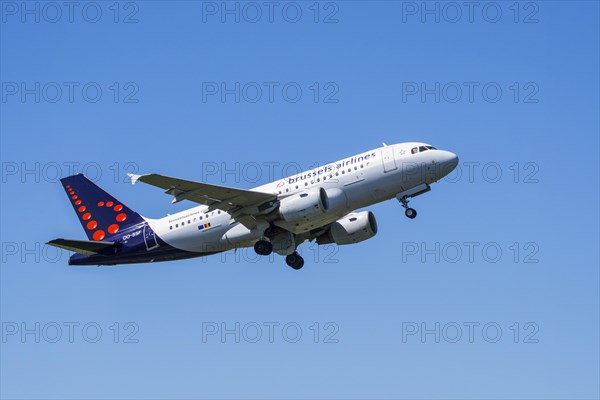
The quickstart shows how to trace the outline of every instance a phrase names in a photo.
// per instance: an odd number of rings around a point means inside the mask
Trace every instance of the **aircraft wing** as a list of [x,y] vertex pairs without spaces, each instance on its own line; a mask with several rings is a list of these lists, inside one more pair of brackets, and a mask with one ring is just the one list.
[[172,204],[184,200],[189,200],[201,204],[209,206],[209,209],[219,209],[230,213],[245,214],[252,215],[265,210],[272,206],[277,198],[275,194],[233,188],[192,181],[155,174],[140,175],[128,174],[133,184],[139,181],[164,189],[165,193],[173,196]]

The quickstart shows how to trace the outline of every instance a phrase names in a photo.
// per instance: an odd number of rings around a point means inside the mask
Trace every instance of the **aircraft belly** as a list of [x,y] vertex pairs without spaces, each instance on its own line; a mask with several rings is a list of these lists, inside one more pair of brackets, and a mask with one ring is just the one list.
[[334,222],[345,214],[352,210],[345,210],[344,212],[340,212],[333,214],[329,214],[329,213],[318,218],[314,218],[304,222],[298,224],[282,220],[275,221],[274,224],[279,227],[295,234],[300,234],[305,233],[312,230],[329,224]]
[[168,224],[165,224],[159,220],[154,220],[152,224],[148,221],[152,228],[164,242],[171,246],[184,251],[206,253],[204,252],[224,251],[230,248],[220,243],[220,239],[230,227],[228,222],[229,217],[211,222],[211,227],[200,230],[198,228],[198,224],[193,224],[171,230]]
[[400,173],[397,171],[387,173],[384,177],[377,177],[377,179],[367,179],[362,182],[345,186],[344,189],[348,199],[348,212],[356,210],[358,208],[365,207],[391,198],[401,189],[401,182],[399,178]]

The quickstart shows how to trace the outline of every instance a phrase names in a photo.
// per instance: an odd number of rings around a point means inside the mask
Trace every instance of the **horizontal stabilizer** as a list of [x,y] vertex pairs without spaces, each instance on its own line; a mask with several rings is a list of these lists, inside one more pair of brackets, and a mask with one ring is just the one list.
[[105,255],[114,254],[117,248],[115,242],[97,241],[71,240],[62,239],[56,239],[46,243],[49,245],[86,255],[93,255],[100,254]]

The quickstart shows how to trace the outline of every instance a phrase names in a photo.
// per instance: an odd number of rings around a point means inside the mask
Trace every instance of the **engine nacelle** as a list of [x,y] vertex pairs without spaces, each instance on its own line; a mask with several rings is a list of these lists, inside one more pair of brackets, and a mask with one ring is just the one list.
[[347,204],[347,197],[344,191],[338,188],[331,188],[325,190],[326,195],[327,199],[326,209],[328,213],[334,214],[338,213],[342,213],[346,210]]
[[280,218],[286,221],[294,223],[299,222],[305,222],[312,218],[316,218],[323,215],[329,209],[329,202],[326,191],[322,188],[318,188],[294,194],[281,200],[278,212]]
[[362,211],[364,212],[351,213],[331,224],[329,231],[323,235],[317,238],[317,244],[323,244],[334,243],[341,245],[357,243],[368,239],[374,236],[377,232],[377,225],[375,217],[373,213],[369,211]]

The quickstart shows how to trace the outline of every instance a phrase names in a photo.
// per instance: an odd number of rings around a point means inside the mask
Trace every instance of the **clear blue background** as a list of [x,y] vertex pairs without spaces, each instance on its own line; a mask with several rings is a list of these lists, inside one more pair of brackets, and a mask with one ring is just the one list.
[[[303,17],[297,24],[287,23],[277,11],[274,22],[220,22],[218,15],[203,18],[201,2],[137,2],[136,23],[113,23],[112,2],[102,3],[103,15],[98,24],[87,23],[76,9],[75,21],[44,22],[6,15],[1,27],[1,79],[3,83],[98,82],[104,95],[96,104],[84,101],[79,90],[72,104],[64,97],[56,103],[11,95],[1,102],[1,153],[3,168],[1,203],[1,319],[4,324],[97,323],[104,329],[100,342],[86,343],[78,329],[73,344],[64,335],[57,344],[11,335],[1,346],[1,397],[12,398],[599,398],[598,152],[599,112],[599,8],[597,2],[538,2],[537,23],[522,23],[531,10],[521,3],[518,24],[509,3],[500,3],[503,13],[499,23],[488,23],[477,8],[471,24],[465,14],[457,24],[409,15],[403,23],[402,2],[338,2],[337,23],[314,23],[310,2],[302,3]],[[258,184],[231,176],[206,176],[207,162],[235,169],[237,163],[293,162],[308,168],[389,143],[420,140],[459,154],[463,176],[436,184],[431,192],[412,201],[419,218],[409,221],[395,200],[370,207],[379,221],[379,234],[369,241],[325,252],[305,243],[306,267],[296,273],[278,257],[252,262],[250,251],[237,260],[231,255],[157,264],[99,268],[66,266],[67,253],[58,254],[39,246],[56,237],[83,239],[84,235],[51,168],[61,164],[61,174],[68,175],[67,163],[100,166],[99,184],[144,216],[159,217],[194,204],[171,205],[159,189],[123,183],[130,162],[138,170],[247,188],[269,181],[266,167]],[[274,102],[220,101],[214,96],[202,102],[202,82],[298,82],[304,90],[302,100],[291,104],[277,95]],[[497,82],[504,90],[500,102],[486,102],[477,90],[474,101],[435,102],[432,97],[402,99],[402,82]],[[258,344],[213,336],[202,342],[202,323],[298,323],[304,334],[298,343],[287,343],[278,329],[273,344],[264,333]],[[480,323],[472,344],[465,329],[458,343],[415,335],[402,340],[402,325],[406,323]],[[479,242],[472,263],[464,253],[457,263],[402,252],[412,242],[432,248],[452,243]],[[137,343],[114,343],[109,325],[131,321],[138,325]],[[337,103],[314,102],[309,87],[313,82],[338,84]],[[109,85],[136,83],[138,103],[113,102]],[[536,103],[515,102],[509,87],[515,82],[537,84]],[[537,244],[536,263],[525,263],[522,248],[516,263],[510,245]],[[480,327],[492,321],[504,330],[497,344],[484,340]],[[504,250],[498,263],[485,261],[480,248],[494,242]],[[501,167],[502,177],[493,184],[481,169],[491,161]],[[338,343],[323,343],[324,323],[336,323]],[[523,343],[528,321],[537,325],[536,343]],[[536,165],[535,182],[525,182],[528,161]],[[321,323],[319,343],[315,343],[309,326]],[[467,162],[479,163],[472,180],[467,178]],[[516,344],[510,326],[519,322],[520,336]],[[133,9],[122,2],[120,20]],[[38,165],[39,176],[21,173]],[[521,171],[515,183],[513,164]],[[5,172],[16,165],[16,176]]]

